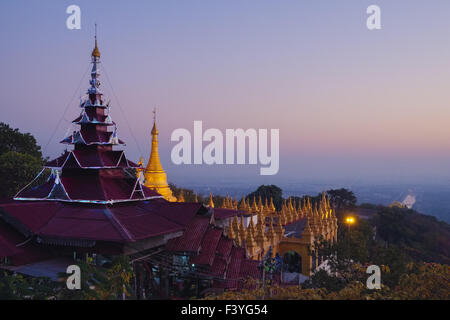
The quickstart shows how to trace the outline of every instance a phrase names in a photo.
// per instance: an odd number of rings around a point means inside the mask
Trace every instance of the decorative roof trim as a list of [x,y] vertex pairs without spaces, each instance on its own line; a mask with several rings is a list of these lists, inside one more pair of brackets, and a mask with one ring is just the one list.
[[75,120],[71,122],[79,125],[84,124],[88,124],[103,125],[110,126],[115,125],[115,122],[111,120],[110,116],[108,114],[106,117],[106,121],[100,122],[102,121],[98,121],[94,116],[92,121],[85,112],[81,115],[81,119],[78,121]]
[[128,160],[125,155],[125,151],[121,150],[121,154],[118,161],[117,161],[116,165],[112,166],[82,166],[72,149],[72,151],[67,152],[69,153],[61,166],[48,166],[44,165],[44,168],[55,169],[60,169],[64,168],[65,165],[69,159],[69,158],[73,156],[76,162],[80,168],[85,169],[107,169],[122,168],[119,166],[122,159],[123,158],[125,158],[125,163],[126,161],[127,168],[137,168],[135,167],[130,165]]
[[[86,143],[86,142],[81,132],[82,131],[75,131],[72,135],[63,139],[60,143],[65,144],[74,144],[81,143],[85,145],[127,145],[117,137],[116,136],[117,142],[112,142],[113,138],[114,132],[107,132],[112,134],[111,135],[109,141],[105,142],[96,142]],[[74,134],[75,135],[77,134],[82,141],[83,142],[76,142],[74,138]],[[71,142],[66,141],[64,141],[71,137]]]
[[134,199],[114,200],[79,200],[73,199],[69,200],[59,199],[37,198],[30,198],[14,197],[13,200],[26,201],[55,201],[59,202],[78,203],[100,204],[102,205],[106,204],[110,204],[128,202],[139,201],[143,201],[161,198],[165,198],[162,196],[152,196],[150,197],[146,197],[138,199]]

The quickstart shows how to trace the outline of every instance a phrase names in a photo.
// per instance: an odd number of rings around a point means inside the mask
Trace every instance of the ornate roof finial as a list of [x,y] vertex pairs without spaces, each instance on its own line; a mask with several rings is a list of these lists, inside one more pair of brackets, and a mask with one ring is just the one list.
[[210,208],[214,208],[214,204],[213,200],[212,193],[210,193],[209,206]]
[[153,127],[151,132],[153,136],[158,135],[159,133],[156,127],[156,108],[154,108],[152,112],[153,112],[153,120],[154,122]]
[[92,54],[91,54],[93,58],[100,58],[100,52],[98,48],[97,41],[97,24],[95,24],[95,46],[92,52]]

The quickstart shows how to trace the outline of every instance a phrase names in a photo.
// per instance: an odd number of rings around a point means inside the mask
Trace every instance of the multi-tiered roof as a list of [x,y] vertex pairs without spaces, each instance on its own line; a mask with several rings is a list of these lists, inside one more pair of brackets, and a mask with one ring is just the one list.
[[59,157],[45,164],[45,168],[51,169],[51,175],[43,184],[35,186],[31,184],[20,191],[12,200],[0,201],[0,247],[14,249],[16,244],[26,241],[26,245],[14,250],[0,250],[0,257],[8,255],[15,264],[23,257],[29,258],[34,255],[22,251],[30,246],[35,253],[34,244],[55,245],[65,247],[83,247],[96,252],[124,252],[127,244],[147,239],[179,234],[192,217],[207,210],[199,203],[169,203],[157,191],[146,188],[130,169],[144,169],[128,159],[122,150],[115,150],[124,144],[117,136],[117,129],[109,114],[110,106],[106,103],[100,90],[99,73],[100,54],[96,40],[92,55],[92,67],[89,87],[86,95],[80,102],[80,114],[73,122],[77,129],[61,141],[72,148]]
[[100,53],[95,38],[95,46],[92,52],[92,65],[90,85],[85,98],[80,103],[81,113],[73,122],[78,128],[60,142],[74,147],[72,150],[66,152],[59,157],[45,164],[46,168],[52,169],[52,173],[47,182],[40,186],[33,188],[25,188],[16,195],[15,200],[51,200],[77,202],[108,203],[152,199],[160,196],[157,192],[142,186],[134,175],[129,175],[125,169],[139,168],[139,165],[127,159],[123,150],[113,150],[117,146],[124,145],[124,142],[117,137],[117,129],[109,114],[110,110],[109,103],[105,103],[100,87],[99,75]]
[[[152,160],[146,171],[154,174],[153,185],[157,191],[146,188],[134,174],[129,174],[126,170],[136,168],[141,173],[144,168],[128,160],[123,151],[114,149],[124,143],[117,136],[117,129],[109,114],[110,106],[104,102],[100,87],[98,67],[100,62],[100,53],[96,41],[92,55],[92,67],[90,85],[85,98],[80,103],[81,113],[73,122],[78,128],[60,142],[73,147],[59,157],[45,164],[45,168],[51,169],[52,173],[45,183],[35,187],[29,186],[19,191],[14,200],[0,201],[0,258],[7,258],[13,266],[28,265],[59,257],[71,256],[75,252],[108,255],[124,254],[132,256],[158,248],[170,254],[179,253],[186,254],[199,269],[196,273],[217,281],[216,286],[228,288],[239,288],[244,277],[258,275],[257,262],[245,258],[245,250],[233,245],[233,241],[223,236],[223,229],[216,227],[213,207],[209,208],[200,203],[170,202],[157,192],[167,185],[157,151],[157,132],[155,124],[152,133]],[[225,213],[218,212],[217,219],[232,217],[240,212],[230,210]]]

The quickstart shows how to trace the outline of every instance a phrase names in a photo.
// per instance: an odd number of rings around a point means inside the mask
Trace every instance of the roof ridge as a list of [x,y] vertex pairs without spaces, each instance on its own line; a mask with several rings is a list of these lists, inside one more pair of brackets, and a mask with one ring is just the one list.
[[102,210],[105,215],[112,223],[115,229],[125,238],[132,241],[136,241],[126,227],[122,225],[118,219],[116,218],[114,214],[111,209],[107,207]]

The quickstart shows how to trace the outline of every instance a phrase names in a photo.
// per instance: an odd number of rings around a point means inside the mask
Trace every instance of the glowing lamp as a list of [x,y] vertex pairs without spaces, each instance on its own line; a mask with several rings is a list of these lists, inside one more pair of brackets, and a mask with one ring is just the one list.
[[346,223],[349,224],[353,224],[355,221],[354,217],[347,217],[346,219]]

